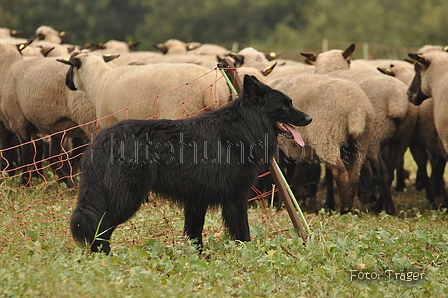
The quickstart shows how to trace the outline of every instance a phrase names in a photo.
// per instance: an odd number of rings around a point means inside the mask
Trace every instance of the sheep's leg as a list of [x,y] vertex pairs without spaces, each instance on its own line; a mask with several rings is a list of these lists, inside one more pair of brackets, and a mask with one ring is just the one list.
[[374,158],[370,160],[373,172],[378,179],[380,191],[380,195],[375,205],[376,212],[380,212],[384,204],[386,213],[391,214],[395,214],[395,208],[392,199],[390,183],[388,176],[388,171],[386,166],[382,158],[381,154],[378,154],[377,159]]
[[[435,194],[440,197],[441,197],[446,201],[447,199],[445,185],[443,176],[445,171],[446,161],[446,159],[440,156],[438,156],[433,164],[433,167],[430,179],[431,181],[431,185],[433,185],[435,190]],[[431,202],[434,208],[435,206],[435,202]]]
[[62,141],[62,134],[55,134],[50,137],[50,154],[49,162],[51,167],[54,172],[61,179],[59,180],[66,183],[67,187],[71,188],[75,186],[73,181],[69,174],[71,165],[67,159],[63,160],[64,156],[61,155],[62,149],[61,151]]
[[406,187],[406,181],[405,183],[406,178],[406,174],[407,172],[404,168],[404,162],[403,158],[400,158],[400,160],[395,168],[396,172],[396,181],[397,179],[395,190],[398,192],[403,192]]
[[420,145],[416,143],[412,143],[410,147],[411,153],[418,167],[418,176],[422,184],[426,191],[426,196],[428,200],[432,203],[434,202],[435,193],[433,185],[431,182],[427,172],[427,166],[428,156],[425,149]]
[[343,162],[339,156],[335,164],[327,164],[327,167],[331,170],[332,176],[336,183],[338,189],[340,200],[340,206],[341,214],[344,214],[350,212],[352,208],[353,201],[350,194],[349,178],[347,170]]
[[325,207],[326,210],[334,210],[335,207],[334,192],[333,178],[331,170],[327,167],[325,167],[325,181],[327,189],[327,191]]
[[358,197],[360,201],[363,205],[368,205],[366,206],[372,205],[376,202],[375,187],[372,175],[372,171],[370,161],[367,160],[361,167],[360,176],[358,180],[358,185],[357,189],[358,193]]
[[436,196],[443,196],[445,192],[445,186],[443,178],[444,173],[446,164],[446,160],[442,157],[441,156],[437,156],[436,155],[435,160],[432,164],[433,167],[430,179],[431,179],[434,186]]
[[1,169],[9,171],[10,175],[14,175],[15,171],[15,167],[19,166],[19,157],[17,148],[11,149],[7,149],[15,144],[13,140],[16,136],[15,134],[8,130],[4,127],[3,123],[0,122],[0,137],[2,145],[2,150],[4,150],[2,153],[2,159],[0,160],[1,164]]
[[305,206],[308,211],[316,211],[316,196],[318,185],[320,178],[320,170],[321,172],[320,164],[298,163],[294,171],[294,174],[291,180],[292,182],[291,187],[295,196],[300,199],[305,201]]
[[320,179],[321,172],[321,168],[320,164],[312,164],[307,172],[306,190],[306,198],[305,196],[306,207],[308,211],[317,212],[316,203],[316,196]]
[[[22,151],[22,165],[23,171],[21,177],[21,183],[26,186],[29,186],[33,177],[43,177],[42,169],[41,164],[42,164],[43,148],[44,144],[42,140],[36,141],[32,141],[28,140],[24,141],[20,140],[21,143],[23,143],[21,147]],[[34,170],[32,169],[34,166]]]
[[73,150],[70,156],[72,159],[72,165],[74,169],[73,169],[76,173],[79,169],[82,155],[86,149],[85,141],[81,138],[75,137],[72,141]]
[[349,177],[350,191],[350,199],[353,203],[355,197],[357,193],[360,175],[360,169],[361,167],[358,162],[354,164],[347,164],[347,169]]

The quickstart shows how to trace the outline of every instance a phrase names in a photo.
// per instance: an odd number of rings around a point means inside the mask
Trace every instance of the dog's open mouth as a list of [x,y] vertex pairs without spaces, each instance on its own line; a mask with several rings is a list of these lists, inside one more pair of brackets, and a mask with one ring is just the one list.
[[302,147],[304,147],[305,143],[304,143],[303,139],[298,131],[288,123],[279,121],[279,122],[276,123],[277,126],[285,137],[290,139],[294,139],[295,142]]

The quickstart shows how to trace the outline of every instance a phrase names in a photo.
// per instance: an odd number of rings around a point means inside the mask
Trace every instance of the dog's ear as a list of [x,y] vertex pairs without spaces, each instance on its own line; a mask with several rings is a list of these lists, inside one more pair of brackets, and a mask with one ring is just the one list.
[[266,85],[265,85],[258,80],[255,76],[246,74],[244,77],[243,88],[243,92],[248,98],[257,103],[261,102],[266,92]]

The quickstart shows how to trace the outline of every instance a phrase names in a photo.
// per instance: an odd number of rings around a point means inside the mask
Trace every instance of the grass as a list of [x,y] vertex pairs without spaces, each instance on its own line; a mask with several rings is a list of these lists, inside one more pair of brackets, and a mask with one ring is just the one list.
[[207,214],[205,227],[204,250],[202,254],[197,254],[195,247],[182,236],[183,222],[182,210],[161,200],[143,206],[136,216],[116,230],[112,238],[112,255],[89,254],[87,249],[74,244],[67,225],[76,199],[76,191],[59,189],[53,185],[26,189],[10,187],[17,182],[9,181],[9,188],[0,188],[0,297],[249,297],[448,297],[448,214],[428,208],[423,193],[417,192],[409,185],[407,192],[393,195],[399,211],[397,215],[359,213],[346,215],[319,213],[306,215],[312,232],[308,243],[304,245],[297,231],[293,229],[286,211],[253,207],[249,211],[252,242],[244,243],[230,240],[222,227],[219,211],[212,211]]

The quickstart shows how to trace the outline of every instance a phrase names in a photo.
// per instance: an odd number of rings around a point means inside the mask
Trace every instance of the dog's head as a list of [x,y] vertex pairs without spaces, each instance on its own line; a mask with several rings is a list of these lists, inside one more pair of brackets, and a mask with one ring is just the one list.
[[292,125],[301,126],[305,126],[311,123],[312,119],[310,116],[303,112],[294,108],[290,97],[280,91],[273,89],[259,81],[255,76],[245,75],[244,77],[243,90],[243,95],[262,107],[260,108],[266,113],[267,117],[277,134],[281,134],[288,138],[294,139],[297,144],[304,147],[304,142],[299,133]]

